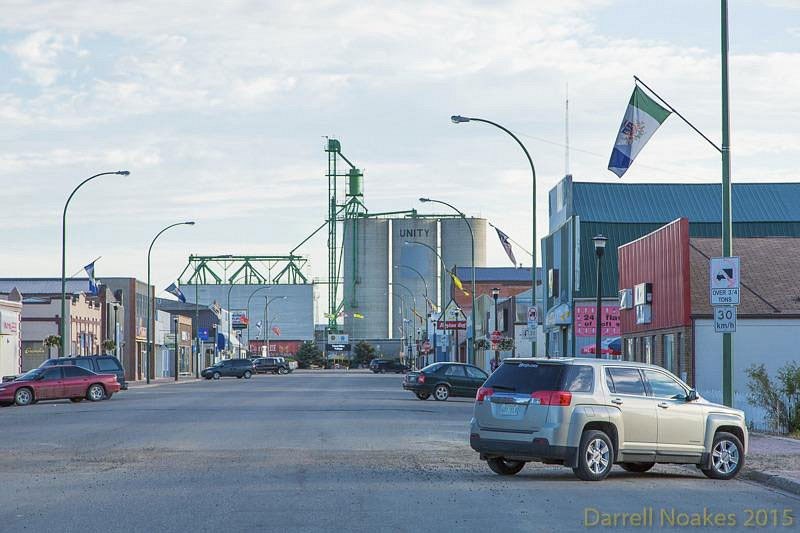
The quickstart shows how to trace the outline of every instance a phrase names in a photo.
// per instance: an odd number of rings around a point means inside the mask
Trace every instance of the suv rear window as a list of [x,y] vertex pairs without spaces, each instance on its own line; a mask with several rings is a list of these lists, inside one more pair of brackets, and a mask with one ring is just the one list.
[[102,371],[116,371],[121,370],[120,366],[116,360],[112,358],[99,358],[96,360],[98,367],[98,369]]
[[565,364],[557,364],[523,363],[503,363],[489,378],[483,386],[493,388],[501,392],[505,391],[529,394],[537,391],[554,390],[560,390],[561,379]]
[[563,383],[564,383],[563,390],[574,392],[582,392],[589,393],[593,391],[594,377],[593,367],[586,365],[569,365]]

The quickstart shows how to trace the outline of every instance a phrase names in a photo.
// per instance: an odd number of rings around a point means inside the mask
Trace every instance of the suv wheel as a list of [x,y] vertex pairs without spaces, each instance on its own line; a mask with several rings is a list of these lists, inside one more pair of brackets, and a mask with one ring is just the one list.
[[576,476],[580,479],[586,481],[599,481],[605,479],[611,470],[613,463],[614,455],[613,446],[611,440],[604,432],[597,430],[588,430],[583,433],[578,451],[578,467],[573,469]]
[[219,380],[221,376],[219,372],[214,372],[212,376],[213,379],[218,380]]
[[282,375],[284,375],[288,374],[288,369],[284,367],[280,367],[278,370],[278,373]]
[[626,463],[620,463],[620,465],[625,471],[635,473],[643,473],[649,471],[655,464],[654,462],[638,463],[634,463],[628,462]]
[[250,379],[252,375],[252,373],[250,370],[246,370],[243,375],[244,378],[246,379]]
[[735,435],[725,432],[718,432],[715,435],[712,447],[710,463],[711,468],[706,469],[702,467],[702,471],[708,478],[727,480],[736,476],[743,465],[744,461],[743,446],[741,442]]
[[419,400],[426,400],[429,398],[430,394],[425,392],[420,392],[416,393],[416,395]]
[[435,400],[440,401],[446,401],[449,397],[449,387],[444,384],[439,384],[434,388],[433,395]]
[[487,459],[487,463],[492,471],[499,475],[504,475],[508,476],[517,474],[522,470],[525,465],[525,461],[515,461],[502,458],[493,458]]

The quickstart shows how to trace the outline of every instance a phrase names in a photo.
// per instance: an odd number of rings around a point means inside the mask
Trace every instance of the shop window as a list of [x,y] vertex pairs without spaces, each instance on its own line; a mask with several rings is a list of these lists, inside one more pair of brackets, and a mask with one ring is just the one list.
[[643,338],[643,350],[644,362],[648,364],[652,364],[653,358],[653,348],[654,340],[653,342],[654,337],[648,336]]
[[677,359],[675,355],[675,334],[668,334],[663,336],[663,367],[674,374],[678,373]]

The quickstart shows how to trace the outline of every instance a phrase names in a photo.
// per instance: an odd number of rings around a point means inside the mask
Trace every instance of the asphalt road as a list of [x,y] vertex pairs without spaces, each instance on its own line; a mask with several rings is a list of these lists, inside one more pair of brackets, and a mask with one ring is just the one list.
[[[637,530],[685,530],[682,521],[722,513],[726,523],[715,530],[753,530],[764,518],[786,531],[796,530],[800,499],[744,481],[721,482],[709,480],[693,469],[679,466],[658,467],[644,476],[616,469],[604,483],[579,482],[568,468],[528,465],[517,477],[501,478],[492,473],[467,446],[471,400],[420,401],[400,388],[401,376],[337,372],[310,373],[176,384],[126,391],[100,403],[47,402],[24,408],[0,408],[0,531],[193,531],[583,531],[604,513],[636,513],[651,507],[654,522]],[[781,527],[785,509],[795,517],[794,526]]]

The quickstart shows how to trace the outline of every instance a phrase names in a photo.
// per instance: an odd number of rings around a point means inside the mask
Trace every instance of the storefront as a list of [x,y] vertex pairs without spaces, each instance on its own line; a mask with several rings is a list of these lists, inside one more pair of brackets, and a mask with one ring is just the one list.
[[11,375],[18,375],[21,371],[21,348],[20,335],[21,329],[20,325],[21,319],[22,303],[5,300],[0,300],[0,376]]

